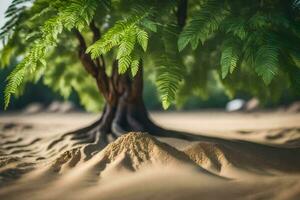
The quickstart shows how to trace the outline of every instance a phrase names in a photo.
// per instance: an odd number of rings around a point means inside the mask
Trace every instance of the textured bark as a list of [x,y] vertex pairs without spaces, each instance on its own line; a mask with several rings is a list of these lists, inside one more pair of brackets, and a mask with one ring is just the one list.
[[180,132],[168,130],[156,125],[150,118],[147,110],[144,103],[143,98],[143,71],[142,65],[137,75],[132,78],[129,74],[119,75],[117,73],[110,78],[112,86],[111,89],[110,98],[106,100],[107,102],[104,108],[103,114],[98,122],[97,128],[101,133],[108,134],[112,134],[115,138],[120,136],[129,132],[136,131],[147,132],[150,134],[163,137],[172,137],[190,140],[194,140],[194,136],[190,135],[184,134]]
[[[141,66],[139,71],[135,77],[131,77],[130,74],[119,75],[116,70],[112,73],[112,77],[110,79],[110,90],[109,99],[106,99],[107,103],[104,109],[100,126],[101,130],[112,133],[113,135],[117,137],[125,133],[132,131],[149,131],[149,128],[155,126],[150,119],[143,100],[143,71]],[[117,66],[115,63],[114,70]]]

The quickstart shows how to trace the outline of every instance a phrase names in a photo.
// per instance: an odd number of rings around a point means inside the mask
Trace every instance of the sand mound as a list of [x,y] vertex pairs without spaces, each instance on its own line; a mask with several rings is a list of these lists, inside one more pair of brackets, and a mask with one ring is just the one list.
[[224,141],[223,143],[200,142],[190,145],[183,150],[188,157],[204,169],[223,177],[243,179],[252,176],[270,176],[278,174],[286,173],[290,174],[299,173],[300,169],[300,160],[299,156],[300,148],[292,149],[279,148],[249,143]]
[[[177,168],[181,166],[189,165],[201,171],[205,174],[211,174],[199,166],[184,153],[169,145],[159,141],[154,137],[146,133],[136,132],[132,132],[122,136],[110,144],[101,151],[93,155],[89,160],[85,160],[85,155],[91,153],[86,151],[84,145],[79,151],[79,148],[68,151],[62,154],[55,160],[50,169],[60,173],[67,173],[72,178],[76,176],[83,182],[82,177],[79,177],[76,174],[78,170],[87,177],[91,177],[87,181],[99,181],[99,180],[107,177],[111,177],[115,174],[125,173],[139,171],[140,169],[157,167],[155,168],[170,167]],[[74,166],[81,162],[77,170],[72,170],[70,166]],[[64,169],[71,169],[69,173],[68,170],[61,170]]]
[[56,172],[57,172],[61,171],[62,167],[66,167],[71,168],[75,166],[81,159],[81,155],[80,148],[74,148],[74,149],[66,151],[62,154],[55,160],[51,166],[53,171]]
[[223,150],[219,145],[211,143],[198,143],[193,145],[185,150],[184,151],[186,155],[188,155],[190,159],[191,159],[200,166],[215,173],[221,173],[222,167],[223,167],[229,164],[227,160]]
[[108,145],[103,151],[104,157],[108,159],[110,163],[116,160],[120,160],[120,156],[124,157],[131,165],[130,168],[137,171],[141,166],[149,164],[164,165],[168,165],[181,164],[182,162],[190,164],[194,164],[185,154],[179,151],[173,147],[159,141],[155,138],[147,133],[135,132],[131,132],[119,138],[114,142]]

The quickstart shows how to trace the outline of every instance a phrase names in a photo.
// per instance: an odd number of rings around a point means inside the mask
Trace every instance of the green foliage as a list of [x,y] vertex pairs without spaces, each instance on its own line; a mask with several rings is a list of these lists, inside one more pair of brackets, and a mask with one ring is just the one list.
[[278,73],[278,63],[279,57],[278,59],[279,53],[279,49],[271,46],[263,46],[257,51],[257,55],[255,58],[255,70],[259,76],[261,76],[264,81],[266,84],[270,84],[275,75]]
[[5,90],[5,108],[7,108],[12,94],[16,93],[16,89],[20,86],[24,78],[27,73],[34,73],[39,63],[46,64],[45,57],[46,53],[50,48],[55,46],[58,40],[58,35],[62,33],[64,27],[68,29],[76,28],[81,29],[90,22],[93,16],[97,5],[96,0],[74,0],[70,1],[67,7],[59,10],[57,16],[51,18],[46,21],[41,29],[41,37],[35,40],[34,44],[28,52],[23,60],[16,68],[8,78],[8,82],[7,87]]
[[133,75],[135,75],[138,69],[138,65],[140,58],[140,49],[135,45],[138,44],[145,53],[147,50],[148,42],[149,38],[148,33],[143,29],[148,28],[143,26],[145,20],[149,21],[148,17],[151,15],[151,10],[149,11],[134,11],[129,17],[122,20],[117,21],[113,27],[109,29],[109,31],[103,35],[103,37],[97,41],[87,49],[87,53],[91,53],[92,58],[96,58],[102,55],[105,55],[115,47],[118,49],[116,58],[118,61],[119,73],[123,74],[129,69],[131,69]]
[[146,52],[148,44],[148,33],[146,31],[142,30],[138,30],[137,35],[137,40],[139,44],[145,52]]
[[4,26],[2,28],[1,26],[0,39],[2,40],[9,39],[12,34],[13,34],[15,26],[17,26],[20,21],[20,19],[22,16],[22,14],[26,7],[24,4],[31,1],[32,0],[13,0],[9,7],[8,8],[5,13],[5,17],[8,18],[8,19]]
[[8,83],[5,89],[4,99],[5,103],[5,108],[7,108],[9,102],[11,97],[11,94],[16,93],[17,89],[21,84],[24,78],[25,74],[25,69],[24,64],[19,64],[14,70],[8,77],[9,82]]
[[226,7],[222,1],[216,0],[210,0],[205,2],[205,4],[201,5],[201,8],[192,15],[189,22],[185,27],[183,32],[181,33],[178,41],[178,45],[179,51],[182,51],[187,45],[189,42],[192,46],[194,50],[198,45],[199,39],[202,44],[212,36],[219,28],[222,22],[228,14]]
[[[268,0],[264,1],[256,0],[251,1],[229,0],[189,0],[185,27],[179,27],[178,18],[179,5],[178,1],[172,0],[161,1],[157,0],[150,1],[140,0],[68,0],[64,1],[58,0],[14,0],[6,12],[7,22],[2,29],[0,36],[5,43],[1,53],[1,67],[9,64],[13,58],[23,58],[8,77],[5,92],[5,107],[7,107],[11,96],[28,82],[43,79],[44,83],[66,98],[74,91],[78,93],[82,103],[90,110],[99,109],[100,97],[91,77],[87,76],[78,57],[78,42],[74,36],[74,30],[79,31],[86,40],[87,53],[95,60],[100,57],[110,64],[117,60],[119,74],[130,72],[132,76],[136,75],[141,65],[154,70],[146,70],[151,73],[155,72],[156,85],[164,108],[168,108],[174,102],[184,102],[185,97],[191,95],[206,97],[210,94],[209,83],[213,83],[220,88],[224,87],[229,95],[233,95],[237,92],[246,92],[262,98],[278,98],[280,92],[287,88],[293,88],[296,92],[300,92],[300,54],[299,1]],[[95,40],[90,25],[92,21],[100,30],[100,39]]]
[[238,64],[238,60],[240,55],[241,49],[239,40],[235,38],[230,38],[226,40],[225,40],[223,45],[221,59],[221,63],[222,77],[223,79],[226,78],[226,77],[229,72],[232,73],[236,68]]
[[159,67],[159,71],[158,69],[159,74],[156,82],[157,82],[158,89],[161,95],[160,96],[164,110],[165,108],[166,110],[175,99],[177,90],[178,90],[180,81],[182,80],[182,75],[183,77],[182,70],[182,66],[177,63],[174,57],[173,59],[167,56],[163,56],[162,58],[161,56],[161,64],[157,67]]
[[195,9],[179,38],[178,43],[179,50],[183,50],[189,42],[194,50],[198,46],[199,40],[203,44],[209,40],[223,40],[221,51],[220,63],[221,69],[221,77],[225,79],[230,71],[231,75],[242,63],[246,63],[247,67],[253,70],[267,85],[271,83],[273,79],[285,70],[283,69],[285,64],[281,61],[285,56],[283,52],[288,52],[293,55],[296,47],[295,43],[299,43],[299,32],[296,31],[299,23],[296,12],[292,14],[294,7],[298,5],[298,0],[288,6],[280,1],[268,1],[263,4],[258,1],[250,2],[206,0],[202,2],[199,9]]
[[157,60],[156,64],[158,68],[157,73],[157,81],[156,79],[157,86],[160,96],[162,103],[164,109],[167,109],[174,101],[181,81],[183,80],[184,70],[182,62],[181,63],[179,52],[177,51],[176,40],[177,42],[178,28],[174,25],[165,26],[162,30],[162,34],[163,50],[162,55]]
[[70,30],[75,27],[76,28],[81,31],[84,27],[88,25],[93,18],[95,14],[99,1],[97,0],[71,0],[69,4],[69,5],[64,8],[61,8],[59,14],[59,18],[62,19],[64,27]]
[[9,102],[12,94],[16,93],[19,86],[22,84],[24,77],[27,73],[31,73],[35,71],[38,66],[38,64],[42,64],[45,65],[45,60],[43,59],[45,55],[47,46],[42,42],[37,41],[33,46],[29,53],[27,55],[23,60],[13,71],[8,77],[8,83],[4,93],[5,103],[5,108],[7,108]]

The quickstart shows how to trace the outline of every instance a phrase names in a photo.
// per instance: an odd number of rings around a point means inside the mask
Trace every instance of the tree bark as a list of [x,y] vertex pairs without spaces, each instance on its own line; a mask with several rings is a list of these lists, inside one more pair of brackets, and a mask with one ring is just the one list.
[[101,129],[111,133],[116,137],[131,131],[149,131],[149,127],[153,127],[153,124],[149,117],[149,115],[143,101],[143,68],[141,65],[136,77],[131,77],[129,73],[121,75],[117,74],[117,64],[114,64],[113,68],[115,69],[110,79],[110,84],[113,86],[109,87],[110,89],[110,98],[106,99],[107,103],[104,110],[103,114],[101,118],[103,119],[100,125]]

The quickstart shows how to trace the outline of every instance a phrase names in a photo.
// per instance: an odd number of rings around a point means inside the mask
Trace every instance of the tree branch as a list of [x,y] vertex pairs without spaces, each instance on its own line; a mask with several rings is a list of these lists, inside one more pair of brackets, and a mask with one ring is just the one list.
[[[90,24],[90,28],[93,34],[93,42],[95,42],[101,38],[101,34],[100,30],[96,27],[94,20],[92,20]],[[104,70],[106,68],[105,61],[103,55],[100,56],[100,62],[97,58],[97,64],[100,69],[101,66]]]
[[188,2],[187,0],[179,0],[177,14],[177,22],[181,30],[185,25],[187,16]]
[[92,20],[90,24],[90,28],[93,33],[93,42],[95,42],[101,38],[101,34],[100,31],[96,26],[94,20]]
[[86,54],[86,50],[87,48],[86,43],[83,36],[82,35],[77,29],[74,29],[74,31],[75,35],[79,42],[79,53],[78,51],[79,58],[86,70],[86,71],[94,77],[97,77],[98,75],[98,70],[90,56],[91,55]]
[[139,99],[137,98],[142,98],[143,92],[143,63],[141,59],[139,69],[137,73],[132,79],[131,90],[131,94],[132,98]]
[[86,50],[87,48],[86,43],[83,36],[82,35],[77,29],[74,29],[74,32],[79,42],[79,56],[80,60],[87,72],[93,76],[96,79],[97,85],[100,91],[106,99],[108,99],[109,93],[108,82],[108,78],[105,72],[106,71],[97,67],[97,66],[92,59],[89,54],[86,54]]

